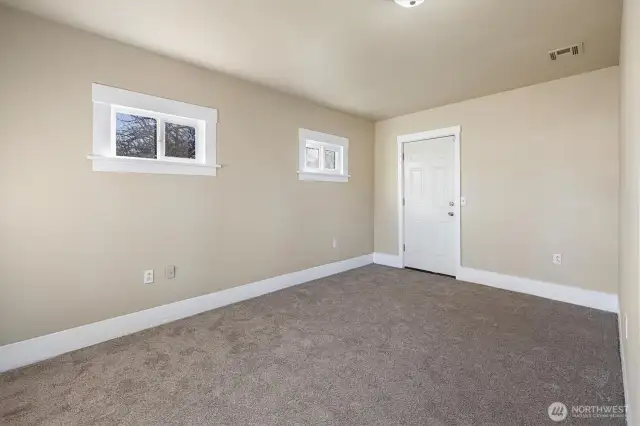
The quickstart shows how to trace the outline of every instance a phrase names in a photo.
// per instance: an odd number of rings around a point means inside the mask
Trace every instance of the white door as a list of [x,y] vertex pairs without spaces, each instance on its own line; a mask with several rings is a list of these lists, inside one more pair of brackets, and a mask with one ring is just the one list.
[[404,219],[405,266],[432,272],[450,275],[456,275],[456,251],[455,239],[457,214],[454,186],[454,174],[455,138],[452,136],[408,143],[404,143]]

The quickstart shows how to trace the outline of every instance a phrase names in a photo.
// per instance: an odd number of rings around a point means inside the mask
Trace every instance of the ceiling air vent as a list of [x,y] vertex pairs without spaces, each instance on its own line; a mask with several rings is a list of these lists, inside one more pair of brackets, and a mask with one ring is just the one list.
[[555,50],[549,51],[549,56],[552,61],[555,61],[563,57],[566,58],[584,53],[584,43],[581,43]]

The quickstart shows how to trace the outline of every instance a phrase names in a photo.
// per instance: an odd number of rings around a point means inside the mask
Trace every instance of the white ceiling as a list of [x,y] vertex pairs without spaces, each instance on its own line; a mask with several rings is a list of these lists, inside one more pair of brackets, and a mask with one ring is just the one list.
[[[12,6],[114,39],[227,73],[309,99],[337,109],[374,119],[387,118],[618,64],[621,11],[621,0],[427,0],[420,8],[404,9],[387,0],[0,0]],[[565,61],[550,62],[546,51],[585,41],[585,54]]]

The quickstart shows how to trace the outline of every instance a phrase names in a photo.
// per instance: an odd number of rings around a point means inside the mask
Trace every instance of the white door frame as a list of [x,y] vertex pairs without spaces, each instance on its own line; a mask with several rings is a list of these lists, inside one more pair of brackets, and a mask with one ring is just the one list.
[[455,216],[454,235],[454,253],[456,276],[458,275],[461,267],[461,211],[460,207],[461,197],[460,140],[461,126],[450,127],[423,132],[397,136],[398,192],[397,208],[398,216],[398,247],[400,263],[400,267],[405,268],[404,243],[404,208],[403,204],[404,194],[404,163],[403,159],[404,143],[423,141],[445,137],[454,137],[454,198],[455,206],[453,207]]

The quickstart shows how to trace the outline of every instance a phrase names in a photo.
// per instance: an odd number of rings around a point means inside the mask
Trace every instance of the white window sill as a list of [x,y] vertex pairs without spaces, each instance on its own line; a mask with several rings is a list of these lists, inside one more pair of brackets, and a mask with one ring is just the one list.
[[321,173],[305,172],[298,172],[299,180],[304,181],[315,181],[338,182],[348,182],[350,175],[330,174]]
[[128,173],[163,174],[182,175],[191,175],[216,176],[217,169],[222,167],[219,165],[208,165],[175,161],[147,159],[109,157],[97,155],[89,155],[88,159],[93,161],[93,171]]

